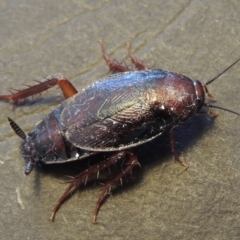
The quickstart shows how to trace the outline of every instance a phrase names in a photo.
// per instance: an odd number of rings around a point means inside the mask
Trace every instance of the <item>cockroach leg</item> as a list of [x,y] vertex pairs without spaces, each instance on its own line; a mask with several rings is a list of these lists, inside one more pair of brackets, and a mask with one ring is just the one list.
[[126,153],[125,151],[121,151],[116,153],[110,157],[97,164],[96,164],[82,172],[74,178],[58,201],[52,212],[50,219],[50,221],[54,221],[55,216],[57,212],[61,206],[72,194],[76,189],[78,187],[82,184],[83,185],[85,185],[88,178],[93,175],[99,172],[100,171],[105,169],[109,167],[119,161],[124,159],[126,155]]
[[0,100],[10,101],[16,104],[20,101],[25,99],[31,96],[33,96],[49,89],[57,85],[59,86],[62,91],[64,96],[66,99],[73,96],[74,95],[78,92],[75,88],[70,82],[70,81],[63,77],[58,78],[56,77],[51,77],[46,80],[46,81],[38,83],[39,84],[34,85],[22,90],[18,90],[17,92],[9,94],[10,95],[0,95]]
[[67,99],[78,93],[78,91],[76,89],[69,80],[65,78],[62,78],[57,81],[57,83],[58,85],[62,91],[65,98],[66,99]]
[[176,160],[186,169],[190,168],[189,167],[189,165],[184,162],[179,156],[177,153],[176,148],[175,150],[174,139],[173,128],[170,132],[170,144],[172,152]]
[[130,43],[127,43],[127,48],[128,54],[132,62],[138,70],[149,70],[149,68],[141,61],[135,57],[134,56],[131,51],[131,48]]
[[101,47],[101,52],[102,50],[103,57],[109,67],[110,71],[117,72],[122,72],[131,71],[133,70],[129,68],[129,67],[121,65],[121,64],[116,61],[110,59],[107,53],[106,52],[103,41],[101,40],[99,40],[99,43]]
[[214,96],[210,93],[208,89],[206,84],[204,84],[203,87],[205,91],[205,92],[207,95],[209,99],[214,100],[215,100]]
[[139,165],[139,163],[137,159],[137,156],[131,152],[128,152],[127,161],[127,167],[124,169],[116,176],[105,184],[100,194],[97,202],[96,205],[93,217],[92,223],[96,223],[97,219],[97,216],[101,206],[103,203],[106,197],[106,196],[111,194],[111,189],[119,184],[122,185],[122,178],[126,175],[132,172],[132,169],[137,165]]

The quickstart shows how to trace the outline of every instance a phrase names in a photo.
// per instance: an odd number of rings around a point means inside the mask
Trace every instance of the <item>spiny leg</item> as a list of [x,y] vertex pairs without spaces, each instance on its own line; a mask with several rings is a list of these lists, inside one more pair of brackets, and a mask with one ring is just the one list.
[[103,57],[109,67],[110,71],[117,72],[121,72],[132,71],[132,69],[131,69],[126,66],[124,66],[118,63],[117,61],[111,60],[106,52],[104,44],[102,40],[99,40],[99,43],[101,47],[101,52],[102,50]]
[[10,101],[16,104],[21,100],[25,99],[29,97],[37,94],[47,90],[57,85],[59,86],[63,93],[63,94],[66,99],[74,95],[78,92],[75,88],[70,82],[69,80],[64,77],[52,77],[43,82],[39,82],[39,83],[33,86],[29,86],[28,88],[22,90],[18,90],[16,93],[12,93],[8,95],[0,95],[0,100]]
[[189,168],[188,164],[187,164],[181,159],[177,153],[177,152],[174,145],[174,139],[173,128],[170,132],[170,144],[172,152],[175,158],[181,165],[185,167],[185,169],[188,169]]
[[99,212],[100,208],[104,201],[106,197],[106,196],[110,194],[112,188],[117,186],[119,183],[122,184],[122,178],[126,175],[132,172],[132,170],[136,165],[140,165],[137,159],[137,156],[134,154],[130,152],[127,153],[128,157],[127,162],[127,167],[124,169],[117,175],[112,179],[106,183],[105,183],[104,187],[101,192],[97,201],[93,217],[92,223],[96,223],[97,219],[97,216]]
[[101,170],[108,168],[112,165],[117,163],[119,161],[126,157],[126,153],[125,151],[121,151],[116,153],[110,157],[104,160],[97,164],[96,164],[89,168],[84,171],[75,177],[69,185],[68,187],[63,194],[59,199],[52,212],[50,219],[52,221],[54,221],[55,216],[57,212],[61,206],[71,195],[76,189],[76,188],[82,184],[86,184],[89,177],[92,175],[97,173],[97,176]]
[[129,43],[127,45],[128,54],[132,62],[135,66],[137,69],[142,70],[149,70],[149,68],[141,61],[135,57],[133,55],[131,51],[131,47]]

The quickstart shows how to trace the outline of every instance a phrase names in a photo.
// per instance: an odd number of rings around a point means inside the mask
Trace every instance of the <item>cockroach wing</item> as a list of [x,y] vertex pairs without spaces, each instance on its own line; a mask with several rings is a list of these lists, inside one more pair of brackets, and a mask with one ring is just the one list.
[[61,115],[61,123],[64,129],[66,138],[74,145],[82,149],[93,151],[114,151],[135,146],[151,140],[161,134],[168,126],[172,124],[173,119],[165,119],[157,117],[155,112],[151,108],[151,107],[144,97],[147,90],[149,90],[156,80],[158,81],[165,76],[158,69],[158,74],[148,74],[146,79],[144,71],[124,73],[110,76],[109,78],[96,83],[75,96],[70,100]]

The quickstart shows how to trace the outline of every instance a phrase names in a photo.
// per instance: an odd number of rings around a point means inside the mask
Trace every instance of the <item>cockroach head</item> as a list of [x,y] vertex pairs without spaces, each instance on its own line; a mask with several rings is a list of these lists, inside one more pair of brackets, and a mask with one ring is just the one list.
[[205,100],[205,94],[204,89],[200,81],[198,80],[194,80],[193,83],[194,85],[197,98],[196,101],[198,102],[196,103],[197,105],[198,112],[201,109],[204,104]]

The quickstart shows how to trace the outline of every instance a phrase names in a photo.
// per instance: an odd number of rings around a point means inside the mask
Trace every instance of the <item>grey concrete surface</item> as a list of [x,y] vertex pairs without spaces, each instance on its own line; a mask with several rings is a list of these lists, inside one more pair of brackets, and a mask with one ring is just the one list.
[[[97,225],[91,224],[92,215],[101,186],[89,186],[85,189],[76,193],[59,211],[53,224],[48,219],[55,203],[66,187],[64,173],[60,168],[50,170],[36,169],[27,177],[23,173],[25,163],[19,152],[20,139],[10,129],[6,117],[11,117],[27,132],[63,100],[60,91],[56,88],[35,98],[36,102],[31,105],[18,106],[14,111],[9,103],[0,102],[0,204],[1,208],[0,221],[0,231],[1,239],[165,239],[240,239],[240,130],[240,118],[227,112],[218,111],[218,117],[213,121],[206,115],[195,117],[175,132],[178,151],[191,168],[186,171],[174,161],[169,148],[167,138],[161,138],[138,149],[142,168],[137,170],[134,183],[118,192],[108,199],[101,209]],[[127,42],[131,42],[134,54],[150,66],[175,71],[205,82],[213,77],[240,56],[240,5],[238,1],[199,1],[195,0],[167,1],[85,1],[81,0],[70,1],[24,0],[6,1],[0,0],[0,94],[6,94],[10,88],[22,88],[24,83],[30,85],[48,75],[61,72],[80,90],[101,77],[106,76],[108,70],[101,56],[98,40],[103,38],[110,55],[120,60],[128,61],[125,47]],[[208,88],[217,100],[217,104],[240,112],[240,64],[239,63]]]

